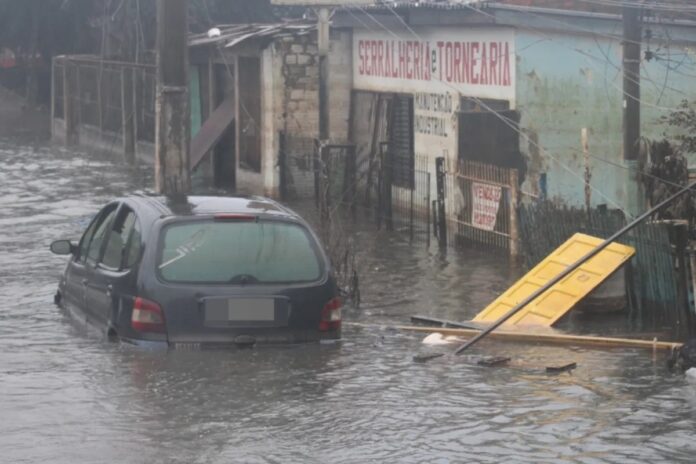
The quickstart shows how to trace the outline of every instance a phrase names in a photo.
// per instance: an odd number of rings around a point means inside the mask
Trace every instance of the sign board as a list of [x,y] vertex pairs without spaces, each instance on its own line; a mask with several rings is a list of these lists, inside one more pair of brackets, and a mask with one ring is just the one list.
[[453,92],[465,96],[513,101],[515,97],[516,69],[515,40],[514,31],[508,28],[462,28],[439,27],[435,28],[418,28],[413,31],[396,29],[390,32],[379,30],[355,30],[353,36],[353,59],[354,85],[356,89],[374,91],[440,93]]
[[496,221],[503,189],[499,186],[475,182],[472,182],[472,211],[471,222],[474,227],[485,230],[492,231],[495,229]]

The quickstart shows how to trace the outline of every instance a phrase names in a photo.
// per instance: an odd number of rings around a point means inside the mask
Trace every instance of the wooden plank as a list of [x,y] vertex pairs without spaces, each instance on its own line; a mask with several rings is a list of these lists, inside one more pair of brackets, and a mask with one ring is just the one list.
[[[588,294],[603,282],[636,253],[634,248],[616,243],[612,244],[537,298],[505,323],[506,326],[539,326],[550,327],[561,318]],[[601,243],[602,239],[577,233],[548,256],[487,307],[474,317],[473,322],[494,322],[520,302],[552,280],[569,266]]]
[[191,143],[191,165],[194,170],[202,160],[206,153],[209,152],[220,139],[235,120],[235,106],[233,97],[228,97],[222,103],[203,124]]
[[[551,331],[536,332],[524,331],[501,330],[492,332],[489,336],[492,338],[510,341],[567,345],[577,345],[603,347],[617,347],[671,350],[680,348],[683,343],[665,341],[636,339],[565,334]],[[397,330],[422,333],[440,333],[446,336],[452,335],[465,337],[478,335],[481,331],[474,329],[413,326],[395,326],[389,327]],[[344,326],[370,327],[374,325],[344,322]]]

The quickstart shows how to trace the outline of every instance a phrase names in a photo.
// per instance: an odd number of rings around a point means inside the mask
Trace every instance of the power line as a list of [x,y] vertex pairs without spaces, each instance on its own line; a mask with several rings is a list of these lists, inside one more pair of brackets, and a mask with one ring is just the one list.
[[646,1],[639,3],[635,1],[632,2],[620,0],[580,0],[581,2],[605,6],[618,7],[623,7],[640,8],[644,9],[668,12],[681,13],[693,12],[696,13],[696,7],[692,6],[672,4],[653,1]]
[[[474,100],[481,106],[488,111],[496,115],[503,123],[507,125],[526,140],[530,144],[536,147],[539,151],[543,155],[551,159],[573,176],[581,180],[583,184],[587,185],[597,194],[615,207],[623,212],[626,216],[631,217],[632,215],[626,211],[623,207],[598,189],[585,181],[583,177],[578,174],[571,168],[554,156],[549,153],[542,147],[530,138],[527,134],[520,130],[516,123],[512,123],[502,115],[493,109],[480,99],[476,97],[472,97],[466,96]],[[400,37],[375,18],[367,11],[362,8],[358,5],[352,5],[362,11],[374,21],[379,24],[400,40]],[[444,81],[440,80],[444,85],[459,93],[458,89]],[[416,32],[409,28],[416,38],[421,41],[423,40]]]
[[[529,138],[527,134],[520,130],[517,123],[494,110],[478,97],[466,97],[474,100],[485,109],[492,113],[526,140],[530,144],[534,146],[544,155],[554,161],[574,176],[578,178],[603,198],[629,216],[631,216],[622,207],[601,192],[576,173],[568,166],[552,155],[537,143]],[[591,154],[587,153],[590,157],[625,170],[638,172],[645,176],[673,186],[682,186],[639,169],[622,165]],[[367,11],[362,8],[358,5],[353,5],[356,7],[396,38],[401,39],[400,37]],[[424,40],[391,8],[386,4],[387,9],[398,18],[401,23],[410,31],[412,35],[420,41]],[[455,87],[444,81],[439,81],[459,93]],[[616,68],[621,70],[606,57],[607,62]],[[572,147],[568,147],[571,151],[580,152],[580,150]],[[657,106],[660,108],[674,110],[674,109]],[[489,14],[479,10],[475,10],[484,14]],[[654,81],[650,80],[653,84],[657,85]],[[682,92],[678,91],[683,95],[687,95]],[[467,5],[464,5],[469,8],[473,8]],[[641,103],[649,104],[646,101]]]

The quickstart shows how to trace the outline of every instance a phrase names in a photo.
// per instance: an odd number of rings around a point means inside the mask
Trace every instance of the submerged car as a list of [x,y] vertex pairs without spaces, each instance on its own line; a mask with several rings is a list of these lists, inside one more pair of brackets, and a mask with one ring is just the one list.
[[294,212],[267,198],[188,196],[185,201],[174,202],[165,197],[140,195],[122,198],[109,203],[94,217],[78,244],[62,239],[51,244],[51,252],[71,256],[54,297],[57,304],[103,330],[108,335],[133,344],[188,345],[252,345],[256,343],[295,343],[339,339],[341,332],[341,302],[329,261],[316,235],[305,221]]

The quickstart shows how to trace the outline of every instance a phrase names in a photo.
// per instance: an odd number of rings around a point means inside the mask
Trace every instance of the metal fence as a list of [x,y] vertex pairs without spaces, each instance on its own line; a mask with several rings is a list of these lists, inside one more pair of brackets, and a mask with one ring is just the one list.
[[123,137],[125,151],[133,151],[127,145],[141,141],[154,143],[155,131],[156,69],[154,65],[100,60],[97,56],[64,56],[54,58],[53,65],[52,92],[52,115],[54,119],[65,121],[66,138],[78,139],[82,128],[92,129],[101,135],[108,134],[116,138]]
[[[457,247],[464,247],[474,244],[482,244],[494,249],[499,249],[515,257],[519,252],[518,241],[519,237],[517,219],[518,191],[518,174],[516,169],[505,168],[478,162],[462,161],[456,164],[446,162],[441,157],[437,169],[441,176],[443,185],[437,189],[445,196],[441,201],[445,211],[445,219],[439,218],[440,228],[446,228],[447,243]],[[443,242],[442,230],[438,235]]]
[[[653,219],[643,223],[623,237],[620,242],[635,247],[636,251],[626,274],[627,295],[631,318],[640,328],[687,327],[686,320],[691,310],[687,300],[688,289],[692,287],[690,278],[686,272],[689,265],[685,260],[681,263],[683,273],[679,272],[679,259],[688,255],[678,251],[674,237],[679,225],[671,221],[662,221]],[[606,239],[626,224],[626,217],[619,211],[602,208],[585,209],[568,207],[548,200],[522,206],[519,211],[520,239],[526,264],[531,267],[541,260],[575,233],[580,232]]]
[[313,138],[288,135],[281,133],[279,158],[281,198],[285,200],[313,199],[323,220],[333,213],[350,212],[355,219],[357,215],[374,222],[376,228],[404,235],[410,242],[423,241],[429,244],[431,235],[431,188],[430,173],[425,169],[413,169],[411,173],[412,186],[408,188],[397,186],[392,181],[394,169],[389,162],[388,145],[383,143],[371,169],[359,171],[354,145],[332,144],[320,147],[317,140]]

